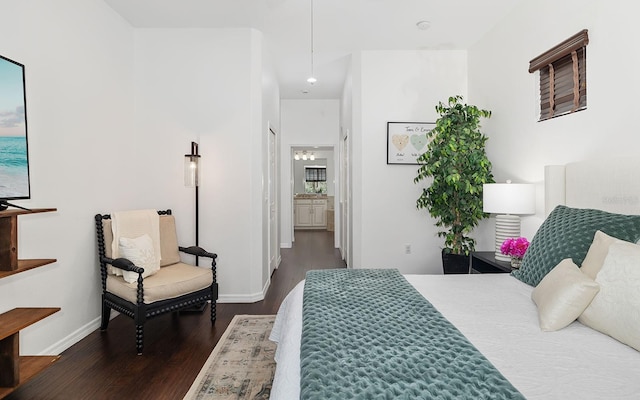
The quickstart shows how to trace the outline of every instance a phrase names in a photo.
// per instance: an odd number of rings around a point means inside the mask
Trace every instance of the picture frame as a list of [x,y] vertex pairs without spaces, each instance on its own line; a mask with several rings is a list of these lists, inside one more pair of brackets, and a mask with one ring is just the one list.
[[429,140],[427,134],[437,125],[433,122],[387,122],[387,164],[419,165],[416,159],[426,151]]

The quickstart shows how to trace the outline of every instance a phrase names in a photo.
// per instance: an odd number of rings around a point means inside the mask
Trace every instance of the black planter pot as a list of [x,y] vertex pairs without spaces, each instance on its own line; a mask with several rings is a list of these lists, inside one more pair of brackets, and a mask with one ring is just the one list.
[[469,274],[470,268],[470,260],[468,255],[463,255],[448,253],[444,248],[442,252],[442,256],[443,268],[444,274]]

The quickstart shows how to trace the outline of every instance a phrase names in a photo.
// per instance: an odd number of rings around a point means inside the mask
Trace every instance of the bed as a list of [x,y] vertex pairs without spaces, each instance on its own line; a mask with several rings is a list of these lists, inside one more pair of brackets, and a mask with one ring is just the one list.
[[[623,282],[605,280],[625,260],[637,260],[636,243],[640,238],[640,184],[633,181],[631,171],[638,171],[638,162],[630,159],[583,162],[545,168],[545,203],[552,211],[534,237],[520,271],[515,274],[429,275],[405,275],[400,277],[455,327],[495,370],[496,376],[505,378],[515,391],[486,391],[486,383],[481,395],[452,395],[447,385],[462,387],[462,393],[476,382],[438,377],[438,389],[411,395],[404,392],[394,392],[372,396],[363,391],[353,396],[327,394],[311,395],[306,382],[301,383],[301,375],[308,379],[309,354],[300,354],[310,339],[301,337],[312,318],[316,323],[323,318],[303,316],[304,289],[310,278],[297,285],[283,302],[278,312],[271,337],[278,345],[276,353],[277,366],[270,399],[328,398],[497,398],[560,399],[640,399],[640,380],[636,377],[640,369],[640,344],[639,265],[623,268]],[[558,294],[565,300],[569,294],[577,296],[568,301],[569,311],[544,303]],[[470,375],[478,368],[478,360],[472,357],[466,368]],[[371,381],[366,377],[354,378],[354,385],[367,386]],[[327,376],[345,360],[339,359],[328,367]],[[572,291],[557,286],[571,278]],[[574,263],[574,268],[562,269],[559,264]],[[615,317],[624,320],[624,327],[616,326]],[[625,296],[612,305],[609,301],[617,296]],[[606,231],[606,241],[597,240]],[[600,269],[588,271],[596,263]]]

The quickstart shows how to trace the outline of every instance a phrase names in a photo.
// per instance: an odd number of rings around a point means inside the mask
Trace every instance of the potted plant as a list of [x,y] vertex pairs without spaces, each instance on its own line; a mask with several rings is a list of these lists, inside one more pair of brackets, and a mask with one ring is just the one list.
[[430,185],[424,188],[416,203],[418,209],[426,208],[431,216],[436,219],[436,226],[442,227],[437,236],[446,238],[442,252],[444,273],[469,273],[469,253],[475,249],[475,241],[469,234],[487,214],[483,212],[482,196],[483,184],[495,182],[491,171],[492,165],[485,152],[485,144],[488,139],[480,130],[480,118],[490,118],[491,112],[472,105],[464,104],[460,95],[448,98],[448,104],[439,103],[435,108],[440,116],[436,121],[435,127],[426,135],[429,141],[426,151],[418,157],[419,168],[414,183],[432,178]]

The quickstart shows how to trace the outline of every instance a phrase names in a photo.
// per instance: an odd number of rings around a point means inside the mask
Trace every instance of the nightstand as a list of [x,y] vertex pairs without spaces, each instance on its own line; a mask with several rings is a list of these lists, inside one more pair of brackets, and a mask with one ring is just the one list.
[[504,261],[499,261],[495,259],[495,253],[492,251],[480,251],[476,252],[472,252],[470,258],[470,273],[509,273],[514,270],[511,266],[510,262]]

